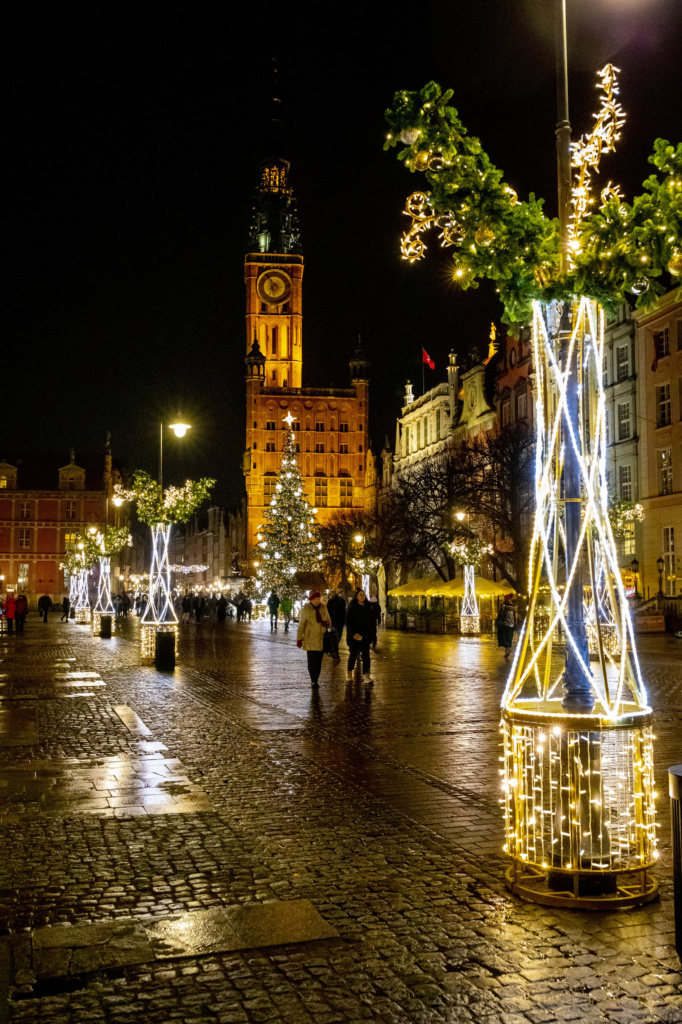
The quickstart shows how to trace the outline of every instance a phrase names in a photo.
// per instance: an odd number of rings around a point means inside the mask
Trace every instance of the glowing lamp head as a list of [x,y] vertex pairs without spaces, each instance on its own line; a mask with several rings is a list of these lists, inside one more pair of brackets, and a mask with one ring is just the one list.
[[356,534],[354,537],[354,541],[357,543],[361,543],[363,540],[363,536],[360,534]]
[[457,512],[456,515],[456,519],[461,522],[463,521],[465,517],[465,513],[461,512]]
[[116,507],[121,507],[123,503],[124,499],[121,497],[117,495],[112,499],[113,503]]
[[191,429],[191,425],[179,422],[169,425],[170,428],[178,438],[184,437],[188,430]]

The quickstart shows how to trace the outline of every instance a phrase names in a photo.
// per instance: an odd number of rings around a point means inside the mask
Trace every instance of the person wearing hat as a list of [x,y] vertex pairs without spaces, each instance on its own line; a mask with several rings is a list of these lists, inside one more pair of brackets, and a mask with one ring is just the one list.
[[324,637],[327,630],[332,624],[326,608],[321,606],[321,592],[312,590],[309,595],[309,601],[301,610],[297,634],[297,647],[306,651],[308,666],[312,687],[317,689],[324,653]]
[[496,627],[497,631],[498,647],[503,647],[505,650],[504,658],[508,659],[511,653],[514,630],[516,627],[516,621],[515,602],[514,595],[511,593],[505,595],[496,619]]

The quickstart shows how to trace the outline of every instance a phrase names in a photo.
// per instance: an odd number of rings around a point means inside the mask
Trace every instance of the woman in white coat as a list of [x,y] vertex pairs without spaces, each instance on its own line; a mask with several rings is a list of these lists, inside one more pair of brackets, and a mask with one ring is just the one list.
[[325,633],[331,622],[326,607],[321,607],[321,593],[317,591],[311,591],[309,595],[309,601],[301,610],[297,634],[297,646],[306,651],[309,671],[312,687],[317,689],[324,653],[323,646]]

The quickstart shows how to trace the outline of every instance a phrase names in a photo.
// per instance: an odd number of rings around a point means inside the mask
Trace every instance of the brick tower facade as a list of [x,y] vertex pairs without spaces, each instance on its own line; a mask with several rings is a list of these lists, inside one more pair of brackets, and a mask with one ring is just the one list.
[[303,388],[302,287],[304,260],[301,251],[295,200],[289,184],[289,162],[279,158],[263,161],[255,200],[249,250],[245,257],[246,311],[246,447],[243,466],[247,493],[247,558],[255,547],[257,529],[273,495],[285,437],[285,417],[291,415],[308,500],[318,509],[318,520],[323,523],[336,511],[365,508],[365,479],[370,459],[368,427],[369,397],[368,364],[359,349],[350,361],[351,387],[335,389]]

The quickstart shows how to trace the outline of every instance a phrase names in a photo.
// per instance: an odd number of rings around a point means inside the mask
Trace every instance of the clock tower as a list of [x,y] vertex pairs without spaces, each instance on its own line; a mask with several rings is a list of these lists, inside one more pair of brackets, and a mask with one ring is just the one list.
[[243,464],[247,494],[246,557],[252,570],[259,526],[275,495],[288,424],[293,432],[307,499],[318,511],[318,521],[324,523],[340,511],[364,508],[366,498],[366,471],[374,469],[368,434],[368,365],[360,351],[350,361],[350,386],[338,388],[304,388],[302,380],[302,280],[304,267],[295,200],[289,182],[289,163],[280,157],[262,161],[245,262],[246,306],[246,441]]
[[248,355],[255,340],[265,360],[264,383],[267,388],[300,388],[302,380],[302,286],[303,268],[296,203],[289,185],[289,162],[280,158],[262,161],[258,189],[254,199],[253,213],[248,252],[245,258],[246,306],[246,346]]

